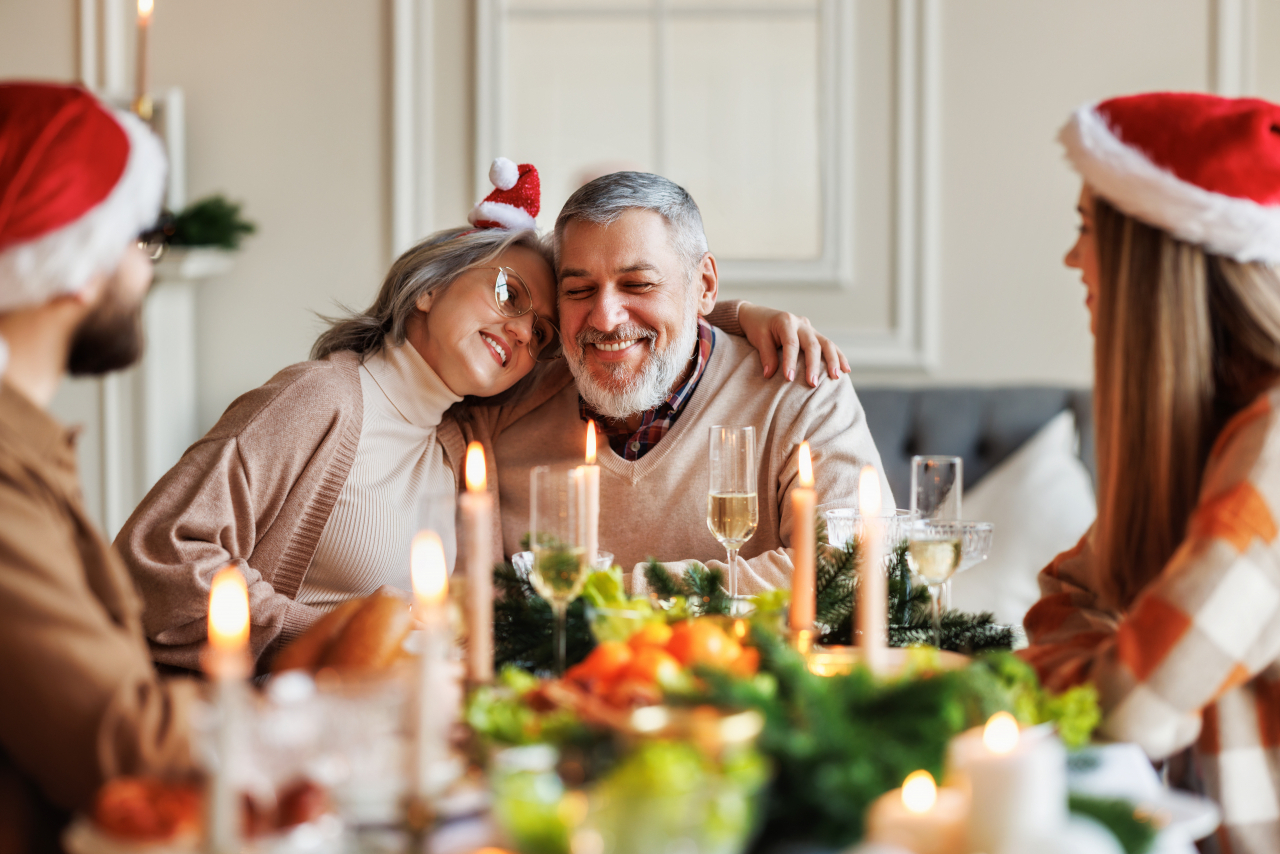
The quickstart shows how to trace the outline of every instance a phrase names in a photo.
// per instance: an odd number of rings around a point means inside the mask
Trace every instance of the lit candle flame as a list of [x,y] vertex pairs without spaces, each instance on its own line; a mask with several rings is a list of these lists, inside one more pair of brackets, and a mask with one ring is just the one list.
[[798,462],[800,486],[806,488],[811,488],[814,484],[812,461],[809,444],[807,441],[801,443],[799,447],[799,457]]
[[434,531],[420,531],[414,537],[411,547],[411,575],[414,592],[419,602],[425,606],[436,606],[443,602],[447,591],[448,579],[442,540]]
[[881,507],[881,496],[879,476],[874,466],[867,465],[861,470],[859,482],[859,512],[864,517],[875,517],[880,515]]
[[209,607],[209,643],[215,649],[221,651],[241,651],[247,646],[249,631],[249,609],[246,582],[236,566],[227,566],[218,572],[212,580]]
[[486,471],[483,448],[481,443],[473,441],[468,446],[465,459],[465,476],[467,492],[484,492],[486,488]]
[[918,770],[909,774],[902,785],[902,799],[904,807],[910,812],[916,814],[921,814],[929,812],[937,802],[937,788],[934,780],[929,772],[924,770]]
[[145,19],[150,17],[154,8],[154,0],[138,0],[137,7],[138,15]]
[[1001,755],[1007,754],[1013,751],[1017,745],[1020,736],[1018,723],[1010,713],[1002,711],[996,713],[990,718],[985,726],[983,734],[983,743],[991,752]]
[[586,450],[585,461],[587,465],[592,465],[596,464],[597,450],[596,430],[594,420],[589,420],[587,427]]

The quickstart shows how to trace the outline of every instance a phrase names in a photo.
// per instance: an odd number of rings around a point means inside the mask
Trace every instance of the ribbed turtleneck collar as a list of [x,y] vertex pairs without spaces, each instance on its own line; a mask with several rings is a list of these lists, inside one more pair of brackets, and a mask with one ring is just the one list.
[[365,366],[379,387],[404,418],[413,425],[426,429],[435,427],[441,422],[444,412],[453,404],[464,399],[452,391],[408,341],[398,346],[386,345],[376,354],[366,360]]

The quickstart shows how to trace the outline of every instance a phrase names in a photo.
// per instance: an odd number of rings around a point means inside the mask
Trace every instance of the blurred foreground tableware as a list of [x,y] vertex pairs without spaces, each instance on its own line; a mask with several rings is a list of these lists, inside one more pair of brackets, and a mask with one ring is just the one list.
[[752,746],[764,723],[755,711],[728,714],[706,707],[689,709],[649,706],[618,719],[616,758],[601,769],[593,768],[590,758],[542,744],[504,749],[494,756],[492,772],[496,817],[513,847],[522,852],[572,851],[636,854],[677,850],[691,854],[735,854],[745,848],[754,825],[759,795],[766,780],[766,767]]
[[1068,765],[1068,785],[1072,793],[1101,798],[1123,799],[1133,802],[1139,811],[1151,818],[1159,830],[1160,836],[1154,850],[1161,853],[1175,850],[1181,840],[1187,840],[1182,850],[1193,851],[1190,841],[1206,838],[1216,830],[1221,820],[1221,811],[1214,802],[1199,795],[1165,786],[1141,747],[1131,742],[1088,746],[1072,753]]

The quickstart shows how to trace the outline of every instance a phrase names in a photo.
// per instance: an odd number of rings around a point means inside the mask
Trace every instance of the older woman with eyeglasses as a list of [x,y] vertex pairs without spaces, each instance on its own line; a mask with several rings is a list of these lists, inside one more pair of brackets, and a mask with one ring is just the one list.
[[[432,495],[454,495],[461,486],[466,443],[480,440],[492,462],[484,426],[450,409],[468,400],[518,394],[517,384],[540,362],[559,357],[555,282],[547,248],[533,230],[538,204],[537,170],[505,161],[495,165],[513,173],[471,213],[474,227],[439,231],[407,251],[393,264],[373,305],[359,314],[333,321],[313,346],[311,361],[292,366],[233,402],[216,425],[154,486],[115,540],[145,601],[143,621],[156,661],[195,670],[206,638],[209,585],[214,574],[228,564],[237,566],[248,583],[251,614],[250,648],[255,658],[269,657],[337,605],[387,586],[409,591],[409,547],[423,500]],[[743,316],[757,342],[786,337],[776,312]],[[830,344],[802,329],[808,359]],[[451,564],[454,536],[442,531]],[[728,303],[717,312],[736,313],[737,305]]]

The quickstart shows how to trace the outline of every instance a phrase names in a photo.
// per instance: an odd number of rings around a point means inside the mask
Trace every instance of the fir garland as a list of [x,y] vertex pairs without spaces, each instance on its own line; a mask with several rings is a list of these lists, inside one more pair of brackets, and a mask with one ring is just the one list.
[[[553,615],[550,607],[508,563],[495,567],[495,665],[499,668],[509,664],[533,672],[549,672],[553,666]],[[853,616],[856,604],[859,545],[855,539],[843,548],[827,545],[825,527],[819,522],[815,574],[816,620],[820,643],[831,645],[849,644],[853,639]],[[932,645],[933,637],[930,598],[926,587],[913,584],[904,542],[895,547],[888,575],[889,644],[893,646]],[[731,602],[723,586],[723,572],[694,562],[678,577],[652,558],[643,571],[652,597],[661,600],[680,600],[689,616],[729,613]],[[1013,629],[995,623],[991,612],[972,614],[949,609],[941,615],[941,648],[966,654],[1013,648]],[[567,617],[567,664],[579,662],[596,646],[581,597],[570,606]]]
[[[820,631],[820,643],[829,645],[850,644],[853,638],[853,615],[856,607],[859,543],[854,539],[842,549],[825,544],[825,531],[820,530],[815,577],[816,608],[815,619]],[[895,546],[888,574],[889,646],[933,645],[931,602],[927,586],[913,584],[905,542]],[[1012,649],[1014,637],[1011,627],[996,624],[992,612],[973,614],[950,609],[941,614],[941,648],[966,654],[988,651]]]

